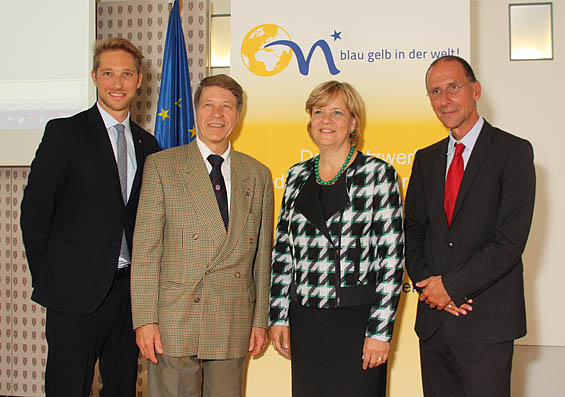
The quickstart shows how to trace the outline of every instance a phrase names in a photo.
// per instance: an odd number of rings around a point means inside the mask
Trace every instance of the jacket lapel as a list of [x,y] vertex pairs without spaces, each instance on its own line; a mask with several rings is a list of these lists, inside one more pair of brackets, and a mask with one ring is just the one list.
[[324,235],[331,244],[332,240],[324,218],[321,201],[318,193],[313,170],[313,159],[305,168],[304,172],[300,176],[305,182],[296,188],[300,190],[295,200],[295,209],[300,213]]
[[326,224],[322,210],[322,206],[315,182],[313,180],[313,173],[311,173],[302,188],[296,199],[295,205],[295,209],[299,212],[323,234],[330,242],[332,241]]
[[458,211],[461,207],[463,202],[481,167],[489,152],[488,147],[491,141],[491,136],[490,125],[485,121],[484,125],[475,144],[467,165],[464,172],[463,177],[456,201],[452,218],[452,225],[457,215]]
[[122,195],[121,190],[118,170],[116,161],[109,137],[105,125],[96,105],[88,110],[88,117],[89,131],[95,144],[95,148],[103,159],[102,164],[103,169],[107,171],[112,177],[115,187],[115,191],[123,205],[125,206]]
[[145,157],[144,154],[144,150],[140,131],[138,126],[134,123],[130,121],[130,128],[132,132],[132,136],[134,144],[137,166],[130,194],[131,198],[140,187]]
[[[333,243],[324,214],[317,183],[315,177],[312,166],[307,168],[310,172],[304,175],[305,182],[301,187],[300,191],[295,201],[295,209],[299,212],[323,234],[332,245]],[[332,213],[330,219],[335,217],[350,204],[349,194],[348,194],[354,171],[354,166],[348,168],[346,178],[342,177],[336,182],[335,201],[325,208]],[[345,182],[349,182],[348,186]]]
[[241,160],[238,152],[232,151],[231,166],[231,185],[230,208],[229,224],[227,236],[227,239],[218,256],[213,262],[213,266],[223,262],[236,246],[243,232],[251,207],[253,196],[255,192],[255,179],[251,177],[249,169]]
[[226,239],[226,230],[218,208],[218,204],[214,193],[206,166],[195,141],[184,146],[187,154],[180,159],[179,170],[183,183],[184,188],[197,216],[208,230],[217,247],[222,247]]
[[446,228],[448,227],[447,217],[446,217],[444,208],[445,184],[446,175],[447,157],[449,138],[447,138],[438,145],[439,149],[435,156],[432,173],[431,172],[432,179],[430,182],[432,187],[432,191],[435,196],[433,197],[431,202],[440,204],[438,210],[441,214]]

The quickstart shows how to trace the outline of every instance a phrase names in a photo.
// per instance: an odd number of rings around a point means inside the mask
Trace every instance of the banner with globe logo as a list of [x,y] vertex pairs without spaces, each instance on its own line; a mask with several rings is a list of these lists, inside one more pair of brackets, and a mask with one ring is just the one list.
[[241,56],[243,64],[253,73],[259,76],[266,77],[276,75],[286,68],[292,59],[292,49],[283,47],[273,48],[264,47],[270,43],[282,40],[290,40],[290,36],[282,27],[271,24],[262,24],[250,30],[244,39],[241,46]]
[[[261,1],[241,0],[232,2],[230,74],[241,84],[247,95],[242,127],[233,140],[235,149],[248,153],[263,162],[271,169],[275,186],[275,215],[279,210],[288,167],[317,154],[316,146],[311,142],[306,129],[308,117],[304,109],[306,99],[315,86],[327,80],[347,81],[358,90],[365,103],[366,113],[360,148],[363,152],[383,159],[395,167],[401,179],[403,194],[407,186],[415,151],[445,137],[447,132],[435,117],[428,100],[424,82],[426,70],[433,60],[444,55],[457,55],[470,60],[470,0],[406,0],[401,2],[365,0],[346,2],[313,0]],[[394,369],[389,378],[390,396],[421,396],[418,350],[418,341],[412,329],[418,296],[406,278],[395,333]],[[269,349],[259,365],[250,360],[246,395],[280,397],[290,395],[290,379],[289,362]],[[282,373],[288,376],[271,376]],[[275,378],[278,386],[272,387]]]

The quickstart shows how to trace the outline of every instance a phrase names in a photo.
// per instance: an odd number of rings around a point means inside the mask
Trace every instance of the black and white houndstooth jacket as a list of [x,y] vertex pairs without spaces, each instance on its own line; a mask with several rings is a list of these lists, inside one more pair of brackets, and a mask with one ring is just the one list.
[[324,220],[315,184],[312,179],[314,158],[295,165],[289,170],[276,232],[272,269],[270,307],[270,325],[288,325],[288,312],[291,299],[306,307],[332,308],[368,304],[372,305],[365,336],[388,342],[391,338],[404,270],[404,241],[401,198],[397,175],[393,167],[381,160],[358,152],[358,157],[346,171],[345,182],[347,197],[343,197],[343,206],[328,219]]

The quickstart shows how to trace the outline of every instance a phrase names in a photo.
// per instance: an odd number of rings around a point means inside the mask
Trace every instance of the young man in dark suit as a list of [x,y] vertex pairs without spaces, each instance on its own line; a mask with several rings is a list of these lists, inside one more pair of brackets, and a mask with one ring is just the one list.
[[432,107],[439,119],[449,131],[449,137],[417,152],[406,197],[406,268],[420,293],[415,330],[419,337],[424,396],[498,397],[510,395],[510,379],[514,340],[526,334],[522,254],[527,240],[533,213],[535,190],[535,176],[532,147],[529,142],[494,127],[479,116],[476,104],[481,95],[481,87],[468,63],[459,57],[447,56],[433,62],[426,75],[426,86]]
[[132,326],[129,279],[132,241],[142,173],[145,157],[159,149],[155,138],[130,120],[130,105],[142,80],[141,65],[142,53],[131,43],[122,37],[97,42],[95,47],[92,76],[98,92],[98,102],[91,108],[68,118],[52,120],[46,125],[44,136],[33,161],[21,208],[21,226],[34,290],[31,299],[47,308],[46,331],[48,354],[45,379],[47,396],[89,396],[95,364],[98,358],[103,385],[101,396],[135,396],[138,351]]

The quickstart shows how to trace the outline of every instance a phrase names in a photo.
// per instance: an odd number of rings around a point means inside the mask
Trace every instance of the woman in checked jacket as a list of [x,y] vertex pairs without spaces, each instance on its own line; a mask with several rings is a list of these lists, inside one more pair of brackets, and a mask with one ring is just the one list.
[[309,114],[308,132],[320,151],[318,156],[291,167],[288,173],[276,234],[273,255],[270,307],[270,335],[275,349],[288,358],[292,352],[292,393],[293,397],[340,396],[338,397],[386,396],[386,365],[403,275],[404,259],[404,243],[401,198],[396,171],[385,162],[355,150],[362,121],[362,101],[353,87],[346,83],[331,81],[317,86],[306,101],[306,110]]

